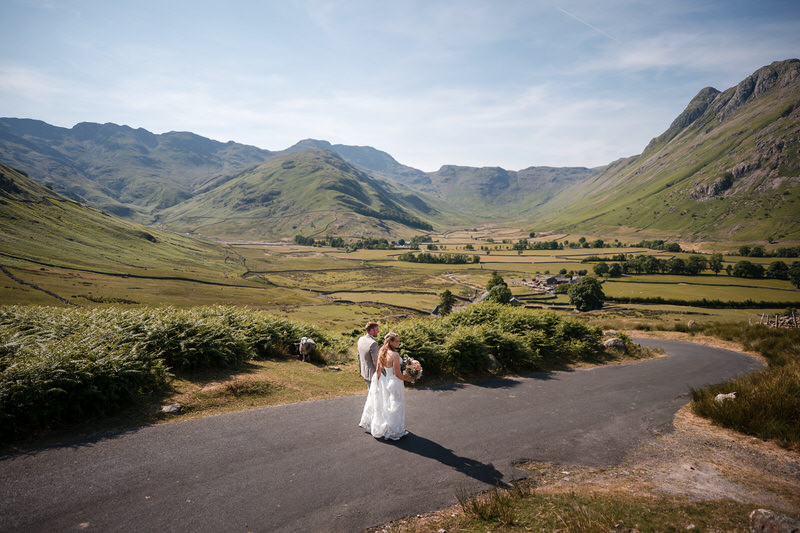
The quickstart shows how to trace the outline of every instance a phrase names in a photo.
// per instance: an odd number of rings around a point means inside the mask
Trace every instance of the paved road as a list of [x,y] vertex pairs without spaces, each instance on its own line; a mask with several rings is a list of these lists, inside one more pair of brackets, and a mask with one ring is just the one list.
[[356,426],[365,397],[350,397],[288,405],[143,428],[18,455],[0,457],[0,531],[50,532],[79,530],[136,532],[311,531],[356,531],[400,517],[454,504],[457,489],[480,490],[525,475],[512,466],[519,459],[600,466],[616,464],[636,444],[670,428],[673,414],[688,401],[688,390],[761,368],[758,362],[741,354],[686,343],[637,339],[642,344],[663,346],[671,356],[650,361],[567,372],[542,373],[525,377],[407,392],[407,427],[412,433],[395,444],[374,439]]

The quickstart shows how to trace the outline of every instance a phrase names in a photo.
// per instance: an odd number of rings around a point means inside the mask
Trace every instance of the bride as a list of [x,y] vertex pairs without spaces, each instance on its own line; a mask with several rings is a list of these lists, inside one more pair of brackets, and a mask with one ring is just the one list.
[[379,352],[377,369],[371,380],[368,396],[363,411],[359,426],[367,430],[376,438],[382,437],[386,439],[398,440],[408,433],[405,429],[405,399],[404,382],[413,382],[413,378],[405,375],[401,372],[400,356],[397,350],[399,346],[399,334],[390,331],[384,338],[384,342]]

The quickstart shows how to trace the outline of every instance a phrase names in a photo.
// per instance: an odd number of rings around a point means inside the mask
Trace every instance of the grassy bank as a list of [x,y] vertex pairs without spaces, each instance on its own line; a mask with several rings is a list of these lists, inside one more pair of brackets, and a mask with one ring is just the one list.
[[[730,324],[712,324],[689,330],[690,335],[705,334],[741,344],[745,350],[759,353],[768,361],[768,368],[761,372],[692,392],[692,407],[697,414],[710,419],[725,427],[766,440],[772,440],[785,447],[800,451],[800,329],[770,328],[762,325],[750,326]],[[736,392],[736,398],[720,402],[715,400],[716,394]]]

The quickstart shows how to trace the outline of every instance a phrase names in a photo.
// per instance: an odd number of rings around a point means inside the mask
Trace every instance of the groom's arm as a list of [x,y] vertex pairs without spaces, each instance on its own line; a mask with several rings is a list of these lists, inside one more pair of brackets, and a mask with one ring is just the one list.
[[373,371],[377,371],[378,358],[379,352],[379,346],[377,342],[375,342],[370,346],[369,353],[369,358],[372,363],[372,367]]

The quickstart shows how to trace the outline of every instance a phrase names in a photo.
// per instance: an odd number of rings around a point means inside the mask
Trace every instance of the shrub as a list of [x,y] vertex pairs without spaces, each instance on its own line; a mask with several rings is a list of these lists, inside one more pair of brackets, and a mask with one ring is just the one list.
[[17,349],[12,362],[5,364],[0,377],[0,427],[4,436],[12,437],[24,428],[50,425],[74,421],[89,416],[108,413],[131,404],[140,397],[166,386],[169,376],[162,361],[152,355],[126,345],[111,337],[106,340],[74,335],[56,342],[33,344]]
[[490,353],[508,370],[519,371],[539,369],[573,360],[581,360],[592,357],[600,350],[601,330],[586,325],[581,321],[569,318],[564,319],[552,311],[534,311],[488,302],[460,309],[439,320],[418,319],[403,322],[390,327],[402,337],[401,355],[409,355],[419,360],[425,368],[426,375],[474,373],[489,371]]
[[314,338],[320,352],[330,359],[346,351],[345,341],[334,341],[319,329],[247,309],[215,306],[188,309],[160,308],[119,309],[115,308],[77,309],[14,306],[0,308],[0,435],[11,438],[23,428],[45,427],[113,412],[165,387],[170,379],[169,370],[184,371],[212,367],[235,367],[247,360],[259,357],[291,357],[294,342],[304,335]]
[[454,330],[449,336],[445,344],[446,357],[445,362],[447,370],[452,374],[456,375],[471,374],[485,371],[488,367],[489,360],[488,355],[488,348],[483,340],[484,336],[481,327],[465,327]]
[[426,376],[437,376],[445,372],[445,352],[443,344],[446,335],[440,321],[418,319],[403,322],[391,328],[400,335],[401,342],[400,355],[413,357],[419,361],[423,367]]

